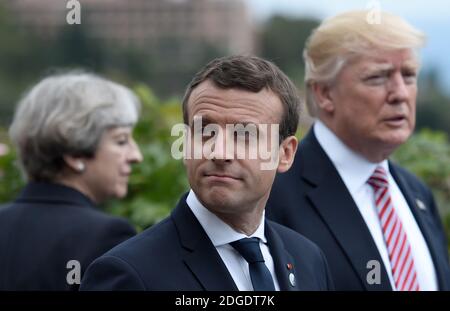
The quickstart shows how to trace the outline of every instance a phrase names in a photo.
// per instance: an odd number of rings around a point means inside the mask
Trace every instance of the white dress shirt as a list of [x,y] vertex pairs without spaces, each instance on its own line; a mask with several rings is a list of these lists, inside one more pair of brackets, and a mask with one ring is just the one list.
[[380,254],[389,277],[392,288],[395,288],[395,283],[392,275],[392,271],[388,253],[374,200],[374,190],[367,182],[377,166],[379,165],[383,167],[388,175],[389,189],[394,207],[406,233],[411,247],[411,251],[414,259],[418,282],[421,290],[430,291],[438,290],[436,273],[429,249],[417,223],[402,193],[391,174],[389,170],[388,160],[385,160],[380,163],[373,163],[353,151],[348,147],[328,128],[318,119],[313,126],[314,133],[319,143],[333,163],[344,183],[349,191],[361,214],[372,236]]
[[267,240],[264,233],[264,214],[261,220],[260,224],[256,231],[250,236],[237,232],[231,227],[206,208],[203,205],[198,199],[194,192],[190,189],[186,202],[201,225],[218,252],[220,256],[231,275],[237,287],[241,291],[253,291],[253,287],[251,281],[249,271],[249,266],[247,262],[229,243],[245,238],[252,237],[256,237],[260,239],[260,246],[266,265],[271,273],[275,288],[278,292],[280,289],[276,276],[274,267],[274,263],[267,244]]

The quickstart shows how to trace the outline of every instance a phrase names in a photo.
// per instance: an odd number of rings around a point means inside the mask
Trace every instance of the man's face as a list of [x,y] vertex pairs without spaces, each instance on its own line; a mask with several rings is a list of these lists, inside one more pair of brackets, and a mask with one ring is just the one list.
[[345,66],[338,76],[336,82],[329,88],[329,96],[331,103],[330,117],[332,130],[351,148],[360,153],[373,162],[378,162],[388,157],[393,150],[406,141],[413,131],[415,124],[415,116],[417,85],[418,64],[411,50],[380,51],[372,56],[359,56]]
[[253,151],[248,140],[257,139],[259,144],[266,140],[269,149],[276,146],[270,142],[270,134],[259,131],[256,136],[246,135],[242,141],[237,138],[238,134],[226,130],[227,124],[233,126],[237,124],[250,125],[256,128],[261,124],[280,124],[283,108],[281,101],[272,91],[264,89],[257,93],[238,89],[223,89],[216,87],[211,81],[204,81],[193,90],[187,106],[189,127],[192,135],[202,135],[194,132],[194,120],[202,117],[202,126],[217,124],[216,128],[220,135],[205,137],[201,140],[202,147],[193,143],[191,148],[202,148],[209,140],[210,148],[205,148],[201,159],[184,159],[190,184],[200,201],[213,213],[232,216],[230,214],[241,215],[246,212],[251,212],[255,207],[264,208],[278,167],[278,160],[273,168],[269,170],[261,169],[262,160],[259,156],[250,160],[248,155],[243,159],[237,156],[238,146],[244,144],[247,151]]

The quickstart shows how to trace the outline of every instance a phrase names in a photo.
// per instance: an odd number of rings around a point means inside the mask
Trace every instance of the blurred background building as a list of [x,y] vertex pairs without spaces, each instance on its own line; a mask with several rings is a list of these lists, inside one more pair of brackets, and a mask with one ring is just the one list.
[[[142,48],[158,48],[165,40],[177,40],[181,39],[192,46],[199,42],[205,42],[229,53],[251,53],[254,49],[254,40],[249,12],[243,0],[123,0],[81,0],[82,10],[82,22],[85,26],[89,37],[106,42],[110,46],[130,46]],[[67,24],[66,19],[66,1],[56,0],[8,0],[7,4],[11,12],[17,19],[18,25],[37,34],[44,39],[54,39],[64,28]],[[192,52],[192,47],[183,46],[180,54]]]
[[250,14],[244,0],[80,0],[81,8],[81,25],[67,25],[66,16],[69,11],[66,0],[1,0],[0,4],[8,16],[8,22],[14,26],[17,33],[25,37],[33,37],[36,42],[32,49],[37,53],[45,55],[34,55],[39,59],[38,63],[45,64],[43,70],[39,70],[41,75],[55,68],[80,67],[109,74],[121,79],[137,80],[151,84],[154,90],[161,96],[180,96],[188,82],[200,65],[215,57],[230,54],[255,53],[255,36]]

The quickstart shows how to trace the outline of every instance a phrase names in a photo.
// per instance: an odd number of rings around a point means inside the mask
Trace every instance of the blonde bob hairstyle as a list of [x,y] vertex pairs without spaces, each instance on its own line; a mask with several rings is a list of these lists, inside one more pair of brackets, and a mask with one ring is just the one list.
[[[309,112],[313,116],[317,116],[317,107],[314,94],[311,87],[314,82],[328,85],[332,83],[346,63],[354,57],[359,56],[369,56],[375,51],[384,51],[406,49],[410,49],[416,52],[425,44],[425,37],[423,33],[415,28],[399,16],[385,12],[374,12],[368,10],[352,11],[343,13],[326,20],[311,34],[307,41],[303,54],[305,67],[306,100]],[[371,22],[371,15],[379,13],[379,23]]]

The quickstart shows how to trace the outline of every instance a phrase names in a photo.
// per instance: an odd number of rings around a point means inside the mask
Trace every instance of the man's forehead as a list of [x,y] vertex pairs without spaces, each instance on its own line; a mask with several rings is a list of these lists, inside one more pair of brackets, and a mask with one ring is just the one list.
[[397,62],[382,60],[378,60],[366,61],[363,65],[364,69],[371,70],[389,70],[393,69],[397,67],[411,69],[418,69],[419,67],[419,63],[417,60],[413,59],[409,59],[401,62]]
[[399,50],[395,51],[376,51],[369,55],[364,55],[359,58],[359,62],[366,66],[370,66],[380,68],[384,68],[389,69],[397,66],[406,67],[413,67],[415,68],[419,66],[419,62],[418,57],[413,51],[409,50]]
[[255,117],[259,118],[263,115],[269,114],[272,116],[273,114],[277,115],[278,109],[282,109],[280,99],[270,90],[264,89],[259,92],[248,91],[238,88],[223,89],[216,86],[211,81],[204,81],[193,90],[188,102],[188,109],[191,121],[192,115],[201,115],[205,116],[210,115],[217,117],[217,113],[230,117],[234,115],[239,118],[248,116],[248,123],[255,122]]
[[209,125],[217,125],[221,126],[232,125],[236,125],[249,126],[261,124],[278,124],[277,120],[273,120],[269,119],[267,120],[263,120],[259,118],[253,117],[245,117],[243,118],[239,116],[231,115],[212,114],[206,113],[201,113],[193,116],[193,118],[190,123],[192,127],[195,123],[202,124],[202,126]]
[[259,92],[255,92],[241,88],[237,87],[223,88],[216,85],[213,81],[209,80],[205,80],[194,88],[189,99],[189,102],[194,102],[200,98],[207,98],[209,97],[214,98],[216,97],[220,99],[222,98],[230,100],[245,100],[246,98],[253,99],[260,94],[267,93],[266,95],[270,96],[275,95],[270,89],[266,88],[261,89]]

